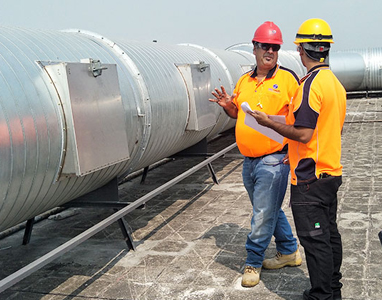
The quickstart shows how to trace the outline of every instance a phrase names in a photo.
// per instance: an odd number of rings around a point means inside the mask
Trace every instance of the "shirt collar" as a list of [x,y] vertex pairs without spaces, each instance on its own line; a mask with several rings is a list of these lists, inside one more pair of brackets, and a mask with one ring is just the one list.
[[[268,73],[266,77],[266,79],[269,79],[273,77],[276,72],[278,68],[278,64],[276,64]],[[256,67],[250,76],[250,77],[255,78],[257,75],[257,65]]]
[[321,64],[317,65],[311,68],[304,77],[300,79],[300,83],[304,82],[312,73],[312,72],[316,71],[320,69],[329,68],[329,65],[327,64]]
[[318,65],[317,65],[313,67],[307,72],[308,74],[320,68],[329,68],[329,65],[327,64],[320,64]]

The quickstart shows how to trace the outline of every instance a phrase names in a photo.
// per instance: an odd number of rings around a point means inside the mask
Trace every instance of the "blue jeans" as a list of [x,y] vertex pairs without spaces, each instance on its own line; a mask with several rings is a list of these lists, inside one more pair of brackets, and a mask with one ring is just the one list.
[[291,227],[281,207],[285,194],[288,183],[289,165],[280,164],[274,165],[282,160],[285,154],[271,154],[260,158],[253,158],[245,157],[242,171],[243,181],[253,207],[253,215],[251,221],[251,231],[248,235],[246,244],[247,256],[246,265],[258,268],[262,266],[265,251],[269,244],[273,234],[275,237],[276,247],[277,251],[283,254],[293,254],[297,249],[297,240],[293,236]]

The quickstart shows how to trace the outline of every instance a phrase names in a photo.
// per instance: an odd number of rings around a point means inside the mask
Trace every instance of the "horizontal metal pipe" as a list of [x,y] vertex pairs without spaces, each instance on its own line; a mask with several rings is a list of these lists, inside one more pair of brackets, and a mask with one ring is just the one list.
[[195,45],[168,45],[119,40],[111,41],[104,37],[87,31],[75,30],[63,32],[25,29],[2,26],[0,30],[0,140],[0,160],[1,164],[0,181],[0,231],[4,230],[97,189],[116,177],[120,178],[198,143],[204,139],[211,139],[235,125],[217,105],[208,101],[212,89],[224,84],[230,93],[240,75],[255,63],[252,54],[240,54],[218,49],[214,50]]
[[[112,41],[98,34],[82,30],[56,31],[33,30],[1,26],[0,31],[0,163],[0,232],[97,189],[108,183],[113,178],[121,178],[194,145],[205,139],[211,139],[235,125],[235,120],[229,118],[218,105],[208,102],[212,89],[224,85],[231,94],[238,78],[256,64],[251,45],[235,45],[225,50],[211,49],[191,44],[174,45],[120,40]],[[331,64],[347,89],[381,89],[378,60],[379,51],[368,51],[364,53],[353,53],[333,54]],[[305,71],[296,53],[292,51],[280,51],[279,59],[282,64],[296,71],[299,76],[303,76]],[[376,61],[371,64],[364,56]]]
[[[382,48],[369,48],[367,49],[353,49],[338,51],[331,51],[329,57],[329,64],[333,72],[338,78],[345,88],[347,92],[358,91],[380,91],[382,88],[382,78],[381,74],[382,64]],[[294,70],[300,77],[304,75],[306,71],[302,64],[296,51],[287,50],[287,51],[280,50],[279,59],[281,64]],[[227,48],[227,50],[239,52],[237,51],[252,53],[253,49],[253,45],[250,43],[240,43]],[[285,61],[289,57],[297,58],[295,62]]]

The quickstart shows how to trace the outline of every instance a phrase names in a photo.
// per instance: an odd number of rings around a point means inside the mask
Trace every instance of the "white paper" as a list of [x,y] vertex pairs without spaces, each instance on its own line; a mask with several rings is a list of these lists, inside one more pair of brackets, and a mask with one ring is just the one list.
[[[264,126],[260,125],[254,117],[248,114],[246,114],[245,119],[245,124],[266,136],[277,142],[281,144],[283,143],[284,137],[272,129],[269,128]],[[272,120],[275,121],[285,124],[286,123],[285,118],[285,116],[281,115],[271,115],[267,116]],[[249,111],[253,111],[247,102],[243,102],[241,105],[242,110],[246,113]]]
[[249,111],[253,112],[252,111],[252,110],[247,102],[243,102],[241,105],[242,110],[246,113]]

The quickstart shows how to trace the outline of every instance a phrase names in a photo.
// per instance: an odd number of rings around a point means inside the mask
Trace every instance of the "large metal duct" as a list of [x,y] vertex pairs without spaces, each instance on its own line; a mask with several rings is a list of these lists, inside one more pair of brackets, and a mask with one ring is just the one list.
[[[287,51],[280,49],[279,52],[279,59],[278,63],[279,63],[284,66],[289,68],[295,72],[300,77],[304,76],[306,72],[306,70],[302,64],[299,56],[297,52],[298,51]],[[226,48],[226,50],[231,51],[238,53],[253,53],[253,45],[250,43],[239,43]]]
[[[168,45],[130,41],[111,41],[97,34],[79,30],[61,32],[22,29],[2,26],[0,32],[0,231],[1,231],[103,186],[111,180],[147,166],[198,143],[204,139],[209,139],[234,126],[234,120],[229,119],[220,107],[208,101],[212,90],[223,85],[231,93],[237,80],[256,63],[250,45],[235,45],[226,50],[209,49],[196,45]],[[331,64],[347,89],[381,89],[379,53],[368,51],[367,58],[377,61],[372,64],[365,60],[365,54],[360,53],[365,62],[364,66],[359,55],[341,53]],[[300,77],[306,72],[294,51],[280,51],[279,59],[282,64],[294,70]]]
[[365,61],[361,55],[357,53],[338,53],[334,52],[330,54],[329,61],[330,66],[334,73],[344,86],[348,92],[353,91],[359,91],[362,87],[362,82],[364,81],[366,69]]
[[206,138],[210,138],[235,125],[216,104],[210,103],[208,99],[213,88],[224,84],[230,93],[240,75],[255,63],[252,54],[230,52],[223,50],[210,50],[194,45],[163,45],[159,43],[112,41],[93,33],[76,30],[65,32],[30,30],[1,26],[0,34],[0,232],[8,228],[105,185],[112,179],[149,165],[189,147]]
[[[333,66],[332,68],[334,73],[340,77],[345,82],[344,85],[347,89],[347,91],[382,91],[382,48],[367,48],[369,49],[351,50],[341,51],[335,52],[330,62]],[[353,83],[349,87],[345,86],[349,80]]]
[[[331,51],[329,57],[329,62],[330,68],[344,86],[347,92],[366,91],[380,91],[382,88],[382,48],[369,48],[364,50]],[[302,64],[297,51],[286,50],[288,51],[280,50],[279,57],[279,62],[283,65],[295,71],[300,77],[304,75],[306,71]],[[227,48],[227,50],[238,52],[247,52],[252,53],[253,47],[251,43],[240,43]],[[291,57],[295,58],[296,62],[292,60]]]

